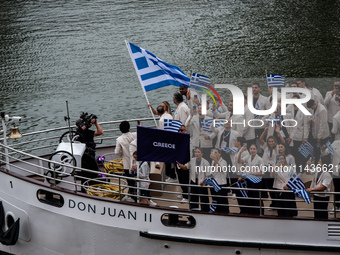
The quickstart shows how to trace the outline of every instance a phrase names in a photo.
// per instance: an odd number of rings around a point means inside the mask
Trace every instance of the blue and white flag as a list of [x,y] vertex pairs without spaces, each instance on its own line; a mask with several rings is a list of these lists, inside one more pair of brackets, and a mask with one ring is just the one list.
[[212,200],[212,205],[211,203],[210,210],[211,212],[215,212],[215,211],[217,207],[217,201],[216,200]]
[[334,152],[331,144],[328,140],[326,143],[327,144],[325,144],[328,149],[329,153],[333,156]]
[[309,204],[311,201],[310,197],[308,193],[305,189],[305,185],[299,177],[298,175],[294,174],[292,178],[288,181],[286,185],[290,189],[299,197],[305,199],[303,200]]
[[284,85],[285,77],[278,75],[269,74],[268,73],[267,78],[268,87],[284,87]]
[[[262,117],[260,115],[254,114],[254,118],[259,119]],[[259,110],[259,106],[258,102],[256,102],[255,107],[256,110]]]
[[233,153],[237,151],[237,149],[225,147],[221,147],[220,149],[228,153],[229,152]]
[[253,183],[257,183],[261,182],[261,178],[258,177],[254,175],[248,174],[243,174],[241,175],[248,179]]
[[195,88],[202,88],[206,89],[208,87],[206,86],[210,84],[210,78],[206,76],[200,74],[194,73],[193,73],[191,78],[190,81],[190,87]]
[[292,190],[295,189],[305,189],[305,185],[299,177],[298,175],[294,174],[293,175],[289,180],[286,185],[287,185],[288,188]]
[[309,193],[304,189],[293,189],[293,192],[299,197],[303,199],[304,199],[305,202],[309,204],[310,202],[311,204],[311,199]]
[[168,119],[164,119],[164,130],[168,131],[177,132],[178,132],[179,128],[182,126],[182,122],[178,120]]
[[268,122],[273,123],[277,123],[275,122],[281,121],[282,117],[282,115],[279,115],[274,118],[270,118],[266,119]]
[[177,161],[183,164],[190,161],[190,135],[185,133],[171,132],[159,129],[148,128],[148,127],[137,126],[137,157],[138,161],[149,161],[171,163],[177,163]]
[[139,77],[141,84],[145,91],[145,92],[163,87],[170,85],[188,87],[190,82],[190,78],[186,76],[184,72],[179,68],[173,65],[167,63],[163,61],[150,52],[133,44],[126,41],[126,44],[135,67],[136,72]]
[[219,192],[222,188],[217,182],[214,178],[208,177],[205,179],[204,179],[203,183],[208,185],[213,186],[214,190],[217,192]]
[[224,124],[227,122],[224,120],[215,120],[213,125],[214,125],[215,128],[218,128],[224,126]]
[[[247,184],[246,180],[242,180],[241,182],[236,182],[237,187],[240,188],[247,188]],[[248,192],[245,190],[239,190],[243,197],[248,197]]]
[[303,143],[299,146],[298,150],[306,159],[309,156],[313,156],[314,150],[313,146],[308,142],[304,143]]
[[212,132],[211,127],[211,126],[213,123],[214,119],[203,119],[203,121],[201,123],[202,130],[209,132]]

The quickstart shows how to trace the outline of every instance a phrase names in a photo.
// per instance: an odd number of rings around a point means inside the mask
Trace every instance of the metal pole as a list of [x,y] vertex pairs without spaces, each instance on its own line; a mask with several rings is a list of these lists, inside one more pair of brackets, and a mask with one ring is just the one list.
[[[5,119],[5,113],[3,112],[1,112],[2,125],[3,129],[3,138],[4,136],[3,143],[6,147],[7,145],[7,129]],[[5,153],[6,169],[9,170],[10,170],[9,161],[8,153],[8,149],[5,147],[4,149]]]
[[65,120],[66,120],[68,121],[68,125],[70,137],[71,153],[74,157],[73,148],[73,144],[72,146],[73,140],[72,132],[70,124],[69,110],[68,105],[68,101],[66,101],[67,117],[66,115]]

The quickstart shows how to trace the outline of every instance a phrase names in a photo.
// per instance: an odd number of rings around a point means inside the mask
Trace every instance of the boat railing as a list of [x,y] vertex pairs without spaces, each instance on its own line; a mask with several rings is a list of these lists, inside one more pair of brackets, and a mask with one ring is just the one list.
[[[69,127],[67,126],[44,130],[31,132],[22,134],[22,138],[18,139],[7,139],[8,145],[13,148],[20,148],[20,151],[29,152],[33,153],[37,155],[45,154],[54,152],[59,143],[59,139],[62,135],[70,130],[76,131],[76,125],[72,125]],[[119,120],[115,121],[108,121],[99,123],[103,129],[105,135],[95,137],[94,141],[98,144],[104,145],[111,146],[115,144],[115,139],[122,134],[119,130],[119,124],[124,120]],[[143,126],[154,127],[154,118],[140,118],[138,119],[131,119],[127,120],[131,126],[131,132],[136,131],[137,127],[137,121],[140,121]],[[0,138],[0,143],[3,143],[4,138]]]
[[[172,208],[177,208],[181,210],[196,210],[204,205],[209,206],[211,211],[212,206],[224,207],[228,207],[230,213],[239,213],[239,209],[244,208],[260,209],[258,215],[263,216],[274,216],[276,215],[266,210],[283,210],[293,211],[297,210],[300,216],[313,217],[312,213],[316,211],[326,211],[313,208],[314,199],[308,205],[303,199],[297,198],[293,200],[285,199],[264,198],[261,194],[265,192],[280,193],[288,193],[293,191],[287,190],[276,190],[230,187],[221,187],[229,192],[227,196],[221,195],[213,195],[214,198],[227,198],[228,204],[214,204],[211,198],[211,186],[201,186],[200,189],[207,189],[205,194],[198,194],[202,197],[208,197],[209,202],[205,203],[198,201],[195,203],[191,197],[199,195],[191,191],[198,185],[183,184],[141,179],[134,177],[127,177],[120,174],[113,174],[102,172],[98,174],[98,172],[62,163],[32,155],[26,152],[22,152],[9,146],[6,146],[0,143],[1,148],[0,152],[3,159],[4,155],[3,150],[6,149],[12,152],[8,156],[10,160],[0,160],[1,165],[4,170],[42,181],[48,188],[56,188],[60,187],[69,189],[74,192],[85,193],[95,196],[102,197],[111,198],[122,201],[140,202],[142,198],[151,199],[160,206]],[[269,204],[276,201],[285,202],[296,202],[297,208],[270,207]],[[236,196],[235,193],[241,190],[248,192],[258,192],[258,198]],[[63,173],[63,177],[59,176],[60,172],[47,166],[51,164],[71,169],[72,171]],[[335,192],[313,192],[310,194],[326,194],[330,195],[331,199],[325,203],[331,204],[335,209],[336,206],[334,198]],[[142,195],[142,190],[146,190],[140,184],[144,182],[151,183],[148,189],[149,195]],[[88,178],[78,173],[86,172],[98,175],[98,178]],[[336,210],[327,210],[330,214],[330,219],[337,219],[338,214]],[[239,202],[243,200],[252,201],[257,201],[255,205],[243,205]],[[178,201],[177,195],[189,197],[186,201]],[[165,189],[160,189],[155,186],[163,185],[170,188]],[[188,187],[188,193],[182,192],[181,187]],[[23,157],[15,157],[14,154],[21,154]],[[137,183],[131,185],[129,182]],[[51,175],[47,175],[48,171]],[[125,200],[128,196],[129,200]]]
[[[54,152],[58,144],[58,140],[61,134],[68,131],[69,127],[57,128],[23,134],[24,141],[17,139],[6,146],[2,143],[4,138],[0,139],[0,165],[2,169],[27,177],[42,181],[48,187],[54,188],[63,187],[80,193],[84,192],[91,195],[112,198],[125,201],[127,197],[131,199],[126,201],[141,201],[142,197],[154,200],[160,206],[178,208],[182,210],[188,210],[202,207],[202,205],[212,206],[212,195],[210,191],[213,187],[205,186],[199,188],[207,190],[206,194],[197,194],[191,191],[198,186],[189,184],[171,183],[160,181],[139,179],[135,177],[127,177],[120,174],[101,172],[98,176],[98,172],[54,161],[37,155],[49,155]],[[262,193],[284,193],[293,191],[278,190],[239,188],[233,186],[225,188],[229,191],[228,196],[222,196],[214,195],[215,198],[227,198],[229,203],[224,205],[222,204],[217,206],[229,208],[231,213],[238,213],[241,208],[255,208],[259,209],[259,215],[276,215],[267,210],[278,210],[283,209],[280,207],[270,207],[270,203],[277,201],[286,202],[293,201],[288,199],[279,199],[262,197]],[[104,130],[104,136],[95,140],[103,142],[103,145],[114,145],[116,139],[120,134],[118,126],[121,120],[104,122],[100,123]],[[321,211],[313,208],[314,199],[312,199],[310,204],[299,198],[295,198],[297,208],[283,208],[290,211],[298,210],[299,216],[314,217],[310,212]],[[328,203],[334,210],[328,210],[330,218],[337,218],[339,214],[336,210],[336,202],[334,196],[340,194],[333,192],[320,192],[320,194],[326,194],[330,195],[330,200],[326,202],[317,201],[320,203]],[[259,192],[258,198],[244,197],[235,195],[239,190]],[[143,119],[135,119],[129,120],[131,123],[141,121],[143,126],[152,126],[155,121],[151,118],[145,118]],[[139,185],[131,185],[132,182],[137,183],[149,182],[150,186],[148,189],[149,195],[142,195],[143,188]],[[54,168],[50,169],[49,165],[69,168],[69,172],[61,173]],[[193,201],[192,197],[197,196],[208,197],[209,202],[205,203],[201,201]],[[256,205],[242,205],[237,202],[243,201],[258,201]],[[88,178],[80,173],[97,174],[97,178]],[[179,201],[177,196],[188,197],[188,200],[183,201]],[[182,187],[187,187],[188,193],[182,193]],[[132,132],[137,128],[131,124]],[[319,194],[317,191],[310,194]],[[130,190],[136,190],[131,193]],[[75,126],[71,127],[75,130]]]

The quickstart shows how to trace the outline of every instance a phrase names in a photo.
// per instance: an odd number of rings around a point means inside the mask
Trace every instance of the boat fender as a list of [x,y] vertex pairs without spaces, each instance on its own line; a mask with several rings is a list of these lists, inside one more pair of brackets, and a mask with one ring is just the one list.
[[14,223],[5,231],[3,231],[3,229],[5,222],[5,215],[3,206],[1,200],[0,203],[0,226],[1,224],[0,233],[0,242],[4,245],[15,245],[17,241],[19,236],[20,222],[20,218]]

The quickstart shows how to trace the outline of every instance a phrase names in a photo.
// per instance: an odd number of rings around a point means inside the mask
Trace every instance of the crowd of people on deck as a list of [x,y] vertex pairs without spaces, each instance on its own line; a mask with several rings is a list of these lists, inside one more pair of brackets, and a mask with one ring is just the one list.
[[[165,100],[155,109],[149,104],[153,113],[160,116],[157,128],[164,129],[164,119],[172,119],[181,121],[182,125],[178,132],[190,133],[190,149],[192,157],[190,162],[165,163],[166,182],[183,184],[182,189],[182,195],[177,196],[180,202],[188,202],[191,210],[211,211],[225,213],[229,212],[228,194],[230,190],[226,187],[246,187],[254,190],[248,190],[246,196],[238,188],[232,191],[236,195],[241,213],[257,215],[263,214],[263,204],[260,206],[258,197],[272,199],[268,210],[277,210],[278,216],[297,216],[295,197],[294,192],[286,192],[288,180],[297,174],[311,174],[311,186],[305,189],[309,193],[313,194],[314,214],[316,218],[328,218],[328,204],[332,182],[335,192],[340,192],[339,170],[340,150],[340,80],[334,80],[324,98],[319,90],[310,86],[305,79],[301,78],[288,85],[292,88],[296,87],[304,88],[310,92],[312,98],[302,105],[309,111],[311,115],[305,115],[297,105],[288,105],[286,115],[281,114],[281,100],[279,92],[277,107],[273,113],[266,116],[256,115],[250,111],[247,104],[249,96],[251,96],[253,107],[258,110],[266,110],[271,108],[273,101],[272,88],[268,88],[269,97],[262,95],[263,87],[258,83],[251,84],[252,94],[244,97],[245,111],[243,115],[233,114],[233,98],[231,94],[228,104],[215,103],[210,99],[202,103],[202,97],[195,91],[181,86],[173,96],[173,102],[176,107],[173,112],[169,103]],[[119,125],[122,135],[117,139],[115,153],[123,158],[124,171],[126,176],[134,176],[133,172],[140,171],[142,178],[149,180],[150,166],[144,162],[138,162],[136,156],[137,134],[130,132],[130,125],[126,120]],[[211,186],[204,181],[209,178],[214,180],[221,189],[210,188],[211,203],[209,201],[209,192],[206,186]],[[312,152],[307,156],[301,152],[301,146],[307,143],[313,147]],[[305,94],[291,91],[286,98],[298,99],[305,98]],[[340,195],[335,195],[336,204],[331,213],[336,210],[340,210]],[[246,176],[245,171],[249,174],[263,180],[259,182],[250,181]],[[155,205],[155,203],[147,199],[143,199],[142,203]],[[247,125],[257,120],[265,125]],[[261,192],[256,189],[268,189],[268,192]],[[129,180],[129,186],[134,186],[133,180]],[[195,185],[188,190],[187,184]],[[149,188],[146,181],[143,189]],[[276,167],[274,171],[269,171],[270,167]],[[203,109],[206,105],[206,114],[203,114]],[[221,126],[214,125],[221,120]],[[147,192],[143,192],[143,196],[147,196]]]

